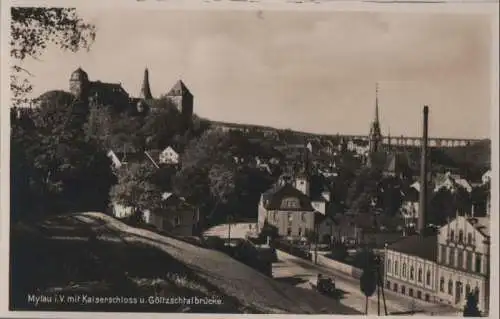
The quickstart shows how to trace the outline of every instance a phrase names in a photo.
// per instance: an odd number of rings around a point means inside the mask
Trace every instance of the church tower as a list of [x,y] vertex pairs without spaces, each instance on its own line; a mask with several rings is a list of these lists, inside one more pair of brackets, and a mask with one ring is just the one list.
[[382,136],[380,128],[379,118],[378,95],[378,82],[376,86],[375,110],[375,116],[374,120],[371,125],[369,136],[369,153],[370,155],[376,153],[381,150],[382,144]]
[[82,101],[88,98],[88,92],[90,85],[87,73],[79,67],[79,68],[72,73],[70,77],[69,86],[70,91],[73,96],[77,99]]
[[144,72],[144,76],[141,89],[140,95],[139,97],[144,100],[149,100],[153,98],[152,95],[149,82],[149,72],[147,67]]

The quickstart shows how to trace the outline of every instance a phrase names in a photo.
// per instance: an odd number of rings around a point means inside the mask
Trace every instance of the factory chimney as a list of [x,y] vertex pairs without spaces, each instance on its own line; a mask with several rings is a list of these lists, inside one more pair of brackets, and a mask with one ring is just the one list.
[[428,106],[424,106],[423,111],[423,132],[421,146],[421,156],[420,179],[421,186],[420,188],[419,209],[420,211],[418,221],[418,233],[423,234],[426,227],[427,210],[428,180],[428,140]]

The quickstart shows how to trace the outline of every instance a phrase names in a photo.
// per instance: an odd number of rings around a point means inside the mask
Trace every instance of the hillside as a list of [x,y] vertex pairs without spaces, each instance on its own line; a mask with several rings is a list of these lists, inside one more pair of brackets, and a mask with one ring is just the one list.
[[[39,293],[55,292],[73,294],[77,291],[103,296],[115,295],[124,296],[217,296],[223,300],[223,306],[188,307],[177,305],[99,305],[94,307],[79,305],[67,305],[69,310],[121,311],[190,312],[261,313],[279,313],[310,314],[317,313],[356,314],[357,312],[315,292],[280,283],[221,253],[199,247],[146,230],[131,227],[101,213],[83,213],[50,219],[44,222],[37,231],[24,229],[13,232],[12,244],[17,246],[11,262],[13,295],[10,308],[34,309],[24,302],[26,294],[36,288]],[[37,310],[63,310],[50,304],[45,304]],[[46,245],[36,247],[45,241]]]

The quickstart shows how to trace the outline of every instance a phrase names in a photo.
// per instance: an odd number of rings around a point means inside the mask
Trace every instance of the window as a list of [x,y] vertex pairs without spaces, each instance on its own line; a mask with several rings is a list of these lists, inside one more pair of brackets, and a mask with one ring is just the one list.
[[288,198],[284,198],[281,203],[281,208],[283,209],[300,208],[300,202],[298,198],[290,197]]
[[406,277],[406,263],[403,263],[402,271],[402,275],[405,279]]
[[390,281],[386,281],[386,288],[389,289],[390,289],[391,285]]
[[448,282],[448,293],[449,295],[453,295],[453,283],[451,279]]
[[431,283],[431,274],[430,270],[427,270],[426,277],[426,285],[430,285]]
[[418,282],[420,282],[420,284],[423,280],[423,272],[421,268],[419,268],[418,271]]
[[463,268],[464,265],[463,262],[464,257],[463,252],[461,249],[459,249],[457,255],[457,267],[459,268]]
[[288,213],[287,216],[288,224],[291,224],[293,219],[293,215],[290,213]]
[[391,259],[388,259],[387,266],[388,273],[392,272],[391,271]]
[[444,292],[444,289],[445,281],[443,277],[441,277],[440,280],[440,285],[439,283],[440,287],[440,292]]
[[455,235],[454,230],[451,230],[450,235],[450,240],[453,241],[455,240]]
[[413,290],[411,287],[409,290],[409,296],[412,297],[413,297]]
[[454,248],[450,247],[449,254],[449,265],[454,266],[455,266],[455,255]]
[[471,251],[467,251],[466,256],[466,268],[468,271],[472,271],[472,265],[473,253]]
[[417,291],[417,297],[418,299],[422,299],[422,292],[421,291]]
[[292,232],[292,231],[291,227],[288,227],[287,230],[287,236],[291,236]]
[[395,261],[395,267],[394,271],[395,275],[399,275],[398,262],[399,261]]
[[447,247],[444,245],[442,245],[441,248],[441,264],[446,264],[447,251]]
[[406,287],[403,285],[401,288],[401,292],[402,294],[406,294]]
[[394,283],[393,288],[393,290],[397,292],[398,290],[398,284],[396,283]]
[[181,224],[181,220],[180,216],[175,216],[174,221],[174,226],[179,226]]
[[306,213],[304,212],[301,213],[301,218],[302,222],[305,222],[306,220]]
[[298,230],[298,235],[301,236],[302,236],[302,229],[300,226]]
[[464,233],[461,229],[459,232],[459,240],[458,238],[459,243],[463,243],[464,241]]
[[468,245],[472,245],[472,235],[473,234],[469,233],[467,235],[467,243]]
[[470,283],[469,285],[467,282],[466,287],[466,296],[468,296],[471,291]]
[[410,271],[410,280],[414,280],[414,268],[415,267],[411,266]]
[[429,294],[425,294],[425,301],[428,302],[430,301],[430,295]]
[[481,254],[476,254],[475,263],[475,272],[476,272],[480,273],[481,271]]

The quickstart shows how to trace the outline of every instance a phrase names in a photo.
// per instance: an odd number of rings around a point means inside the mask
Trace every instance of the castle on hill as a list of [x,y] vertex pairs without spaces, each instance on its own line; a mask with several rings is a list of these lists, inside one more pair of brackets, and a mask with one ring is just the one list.
[[81,68],[79,68],[71,74],[69,82],[69,89],[71,94],[78,100],[97,105],[113,106],[118,111],[127,111],[133,114],[144,114],[157,111],[162,104],[155,102],[160,99],[165,98],[171,102],[177,109],[181,115],[183,120],[186,125],[190,125],[193,113],[193,95],[181,79],[164,95],[159,98],[154,98],[151,92],[149,80],[149,72],[147,67],[144,72],[144,76],[139,97],[131,97],[122,86],[120,83],[109,83],[98,81],[90,81],[88,74]]

